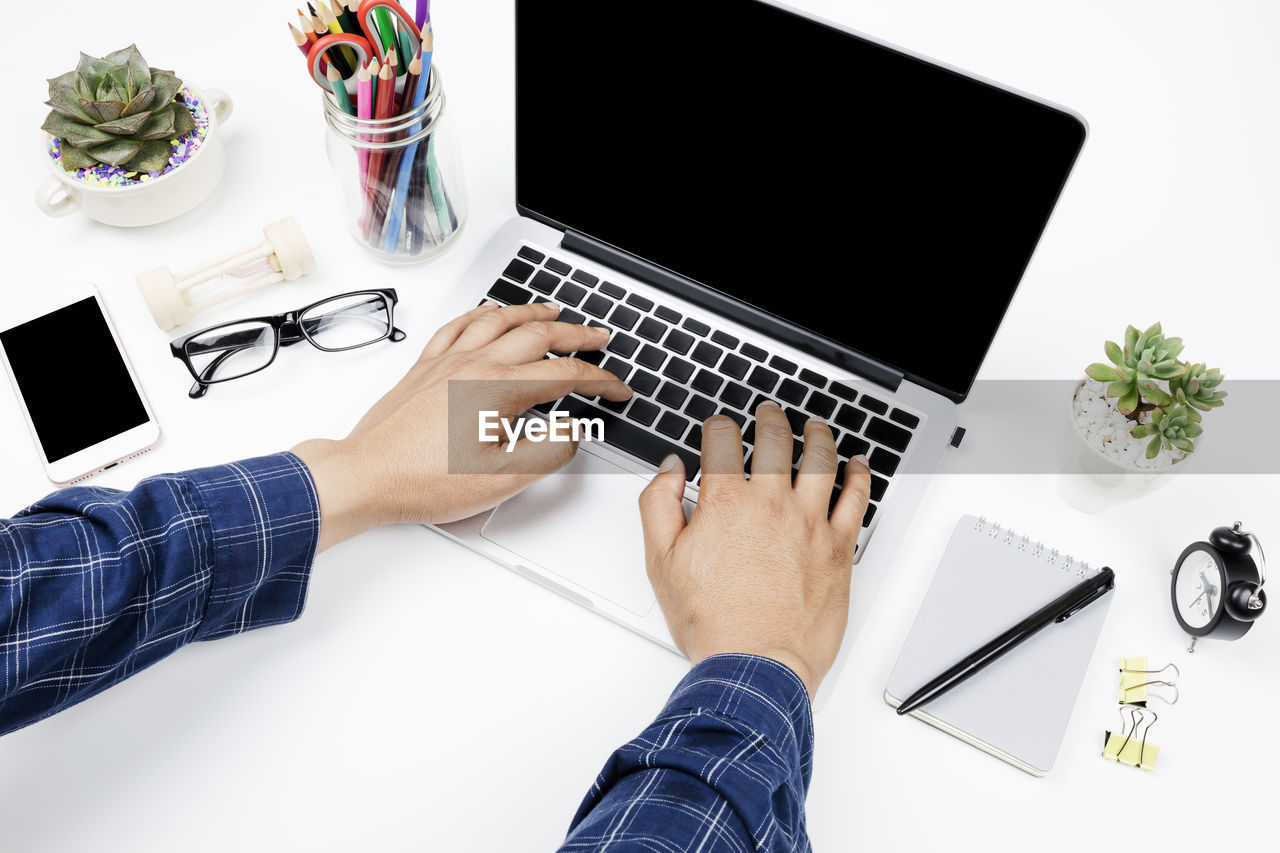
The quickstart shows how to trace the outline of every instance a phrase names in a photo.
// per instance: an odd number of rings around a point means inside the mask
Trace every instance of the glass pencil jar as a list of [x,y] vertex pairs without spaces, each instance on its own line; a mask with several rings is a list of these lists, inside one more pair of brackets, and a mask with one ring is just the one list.
[[[438,69],[432,67],[425,97],[418,106],[405,109],[390,119],[359,118],[358,92],[351,93],[352,115],[328,92],[323,97],[327,127],[326,150],[343,202],[343,218],[356,241],[377,259],[392,266],[412,266],[430,261],[447,251],[465,224],[467,210],[462,168],[445,117],[446,98]],[[403,98],[403,79],[396,99]]]

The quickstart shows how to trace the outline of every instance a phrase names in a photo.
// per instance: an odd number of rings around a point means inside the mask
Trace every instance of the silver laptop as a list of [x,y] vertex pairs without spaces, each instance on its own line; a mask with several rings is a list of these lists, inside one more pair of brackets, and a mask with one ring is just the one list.
[[583,0],[517,0],[517,216],[504,225],[446,301],[442,316],[454,317],[488,298],[509,304],[551,299],[563,306],[562,321],[607,326],[613,333],[607,352],[578,354],[618,374],[637,392],[625,406],[569,396],[554,408],[605,422],[605,443],[585,443],[571,465],[490,512],[438,528],[443,534],[669,648],[671,639],[646,577],[637,498],[661,459],[673,451],[686,459],[688,510],[698,497],[701,422],[721,412],[742,424],[749,467],[757,402],[780,402],[794,425],[798,462],[802,425],[810,415],[825,418],[835,431],[841,462],[865,452],[875,476],[854,570],[850,633],[858,631],[910,522],[928,475],[960,435],[957,416],[1085,140],[1086,126],[1074,113],[771,3],[754,0],[700,0],[667,17],[638,14],[632,5]]

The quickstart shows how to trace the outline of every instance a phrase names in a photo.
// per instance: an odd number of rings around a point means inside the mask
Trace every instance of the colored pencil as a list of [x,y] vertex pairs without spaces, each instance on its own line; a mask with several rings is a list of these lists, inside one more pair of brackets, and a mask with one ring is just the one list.
[[[341,47],[336,50],[331,49],[326,53],[331,60],[331,64],[335,65],[344,78],[349,77],[355,73],[357,59],[355,54],[346,47]],[[320,25],[323,29],[317,28],[318,35],[331,34],[341,34],[341,29],[335,29],[335,20],[330,15],[328,10],[321,1],[321,7],[317,15]]]
[[335,98],[341,108],[349,115],[357,115],[356,111],[351,101],[345,81],[336,67],[331,63],[326,76]]
[[397,43],[395,27],[389,11],[385,7],[379,6],[374,9],[374,18],[384,55],[394,49]]
[[[375,212],[382,206],[379,199],[384,193],[381,180],[382,168],[385,157],[383,150],[374,150],[370,152],[369,171],[366,197],[369,213],[365,225],[365,239],[371,242],[381,225]],[[386,120],[389,116],[395,93],[395,74],[393,64],[389,61],[380,68],[375,105],[374,120]],[[388,142],[384,138],[376,142]]]
[[[372,118],[374,106],[372,79],[370,72],[370,65],[376,64],[376,60],[372,60],[370,64],[358,69],[356,76],[357,84],[357,116],[361,121],[366,121]],[[360,184],[362,188],[367,184],[369,158],[369,150],[363,147],[358,147],[358,156]],[[366,142],[369,137],[365,134],[360,134],[359,139]]]
[[310,16],[314,18],[316,16],[317,12],[316,8],[309,1],[306,5]]
[[295,44],[304,56],[309,56],[309,42],[306,35],[291,24],[288,25],[292,37]]
[[371,76],[371,89],[370,93],[371,99],[370,114],[369,118],[373,118],[376,111],[376,106],[379,74],[381,69],[379,62],[376,58],[372,58],[368,64],[368,70]]
[[363,29],[358,22],[356,13],[358,9],[358,3],[353,0],[335,0],[333,7],[344,32],[364,35]]
[[415,18],[415,22],[420,32],[430,17],[430,5],[429,0],[417,0]]
[[417,91],[421,75],[422,63],[421,51],[419,50],[409,64],[403,90],[398,97],[395,115],[404,115],[417,106],[420,101]]
[[[386,237],[384,243],[384,252],[393,253],[399,241],[403,219],[406,214],[409,188],[419,143],[414,141],[395,163],[394,172],[395,191],[387,211],[385,225]],[[400,111],[403,116],[419,108],[425,98],[426,80],[422,73],[422,59],[420,51],[409,64],[409,74],[406,79],[402,101],[404,105]],[[420,120],[410,129],[410,136],[415,136],[424,126]]]

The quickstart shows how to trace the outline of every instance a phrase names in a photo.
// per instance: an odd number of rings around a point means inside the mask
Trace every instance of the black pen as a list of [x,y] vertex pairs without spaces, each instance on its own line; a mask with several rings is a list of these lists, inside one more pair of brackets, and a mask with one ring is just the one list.
[[897,709],[899,716],[908,713],[940,696],[967,679],[1048,625],[1061,622],[1114,589],[1114,572],[1108,567],[1104,567],[1095,575],[1035,612],[969,655],[909,696]]

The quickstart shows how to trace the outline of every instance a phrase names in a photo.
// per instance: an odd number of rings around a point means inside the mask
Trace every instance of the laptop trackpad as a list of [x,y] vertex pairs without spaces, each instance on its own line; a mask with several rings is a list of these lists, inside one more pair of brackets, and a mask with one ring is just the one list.
[[637,501],[648,480],[589,453],[580,451],[566,467],[497,507],[481,530],[482,537],[516,554],[548,572],[565,579],[637,615],[647,615],[656,601],[645,571],[643,537]]

